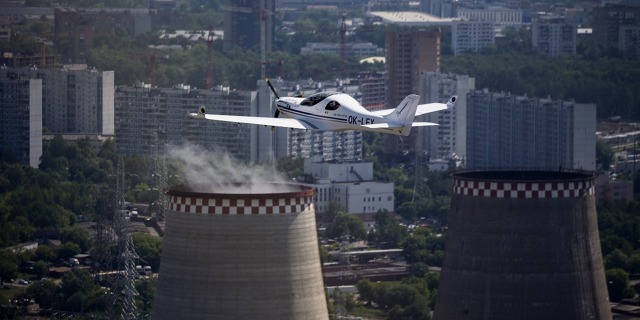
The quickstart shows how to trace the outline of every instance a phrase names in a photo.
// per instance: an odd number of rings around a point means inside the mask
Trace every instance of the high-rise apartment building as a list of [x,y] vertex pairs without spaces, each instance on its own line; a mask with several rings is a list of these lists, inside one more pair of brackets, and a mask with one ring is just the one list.
[[0,155],[5,159],[14,159],[24,164],[37,168],[42,154],[42,79],[33,79],[10,72],[5,68],[0,68]]
[[495,31],[494,22],[485,20],[479,20],[460,20],[452,22],[452,51],[455,56],[466,53],[476,53],[495,44]]
[[246,49],[260,49],[261,41],[261,23],[263,23],[265,30],[265,46],[266,52],[271,52],[272,48],[272,44],[275,34],[275,16],[275,0],[261,0],[257,1],[251,0],[225,0],[222,9],[224,13],[223,24],[224,31],[223,50],[227,51],[236,46]]
[[361,104],[366,110],[373,111],[385,109],[386,89],[386,74],[379,71],[378,73],[364,74],[358,77],[357,81],[359,84],[361,95]]
[[606,43],[619,44],[620,38],[625,36],[621,32],[621,28],[640,27],[640,6],[636,5],[636,6],[617,4],[607,4],[602,7],[597,7],[593,9],[593,36],[596,43],[604,44]]
[[574,55],[576,53],[577,33],[577,25],[568,23],[564,17],[556,16],[550,16],[544,15],[535,18],[532,25],[532,47],[539,53],[549,56],[558,56],[562,54]]
[[452,96],[457,95],[458,99],[454,108],[424,115],[419,121],[424,121],[438,123],[438,126],[424,130],[423,145],[423,150],[428,152],[431,159],[439,159],[466,158],[466,130],[467,108],[467,93],[475,90],[475,79],[466,75],[447,74],[434,72],[426,72],[421,79],[421,89],[419,93],[426,101],[437,102],[445,102]]
[[55,134],[87,134],[114,135],[114,71],[100,71],[93,69],[67,69],[10,68],[0,70],[0,76],[4,77],[8,74],[14,74],[18,77],[36,79],[42,79],[42,125],[45,131]]
[[[420,79],[424,73],[429,71],[436,72],[440,71],[440,28],[415,31],[386,31],[386,42],[387,54],[386,58],[387,72],[386,108],[395,108],[408,94],[418,94],[420,87]],[[424,128],[413,128],[410,136],[401,138],[389,135],[386,153],[393,154],[416,151],[422,143],[418,141]],[[428,102],[421,98],[421,103]]]
[[115,102],[116,122],[116,147],[119,153],[140,155],[163,151],[167,146],[191,143],[199,146],[208,151],[225,152],[242,161],[255,162],[259,160],[258,139],[258,126],[215,121],[208,121],[190,118],[187,114],[198,110],[201,106],[205,107],[206,112],[233,115],[250,116],[257,116],[256,91],[235,91],[228,88],[218,88],[214,90],[192,89],[186,85],[177,85],[172,88],[152,88],[147,83],[134,86],[117,87]]
[[307,158],[315,156],[319,157],[326,161],[336,161],[341,162],[358,160],[362,159],[362,132],[357,130],[339,131],[317,131],[295,130],[290,130],[289,135],[289,145],[287,155],[296,158]]
[[595,104],[581,104],[570,101],[561,101],[490,92],[486,89],[470,92],[467,97],[467,139],[466,166],[470,169],[490,168],[501,169],[545,169],[549,170],[572,169],[595,170],[596,110]]
[[425,72],[429,71],[436,72],[440,71],[440,28],[429,29],[431,30],[408,31],[387,31],[386,36],[386,48],[387,54],[386,58],[387,72],[387,108],[395,108],[407,95],[416,93],[419,86],[419,78]]

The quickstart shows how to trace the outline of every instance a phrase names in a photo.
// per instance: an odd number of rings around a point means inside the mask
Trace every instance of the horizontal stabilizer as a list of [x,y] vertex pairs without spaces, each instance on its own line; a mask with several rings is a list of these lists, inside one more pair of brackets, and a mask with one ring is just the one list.
[[412,127],[432,126],[437,126],[440,124],[429,122],[413,122],[412,125]]

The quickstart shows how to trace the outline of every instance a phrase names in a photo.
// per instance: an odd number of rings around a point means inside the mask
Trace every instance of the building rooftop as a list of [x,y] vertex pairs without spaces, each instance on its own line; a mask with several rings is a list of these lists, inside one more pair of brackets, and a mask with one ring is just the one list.
[[423,25],[449,25],[458,20],[457,18],[442,18],[420,12],[404,11],[395,12],[385,11],[373,11],[368,13],[369,16],[380,18],[382,22],[387,23],[410,26]]

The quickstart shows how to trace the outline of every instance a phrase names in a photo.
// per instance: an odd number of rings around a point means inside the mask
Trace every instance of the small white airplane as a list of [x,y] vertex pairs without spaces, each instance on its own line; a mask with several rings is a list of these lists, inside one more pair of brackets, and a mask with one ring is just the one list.
[[[280,98],[267,78],[267,83],[276,97],[275,104],[276,110],[273,118],[264,117],[206,114],[204,106],[200,108],[199,112],[189,114],[192,118],[240,123],[308,130],[361,130],[388,133],[398,135],[409,136],[412,127],[438,125],[437,123],[423,122],[414,122],[414,117],[424,114],[453,108],[458,97],[453,95],[447,103],[439,103],[419,104],[419,96],[414,94],[408,95],[396,108],[376,111],[368,111],[349,95],[343,93],[328,91],[313,94],[305,98],[297,97],[286,97]],[[284,114],[285,118],[279,118],[280,114]]]

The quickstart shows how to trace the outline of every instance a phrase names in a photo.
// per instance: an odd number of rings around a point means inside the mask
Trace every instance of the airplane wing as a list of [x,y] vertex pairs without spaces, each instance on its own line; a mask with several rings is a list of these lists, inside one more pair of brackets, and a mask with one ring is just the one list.
[[[393,126],[388,123],[377,123],[379,124],[374,124],[362,125],[362,127],[373,128],[373,129],[380,128],[399,128],[402,126]],[[412,127],[427,126],[435,126],[439,125],[437,123],[425,122],[413,122]]]
[[273,118],[249,116],[238,116],[224,115],[210,114],[194,113],[190,113],[189,116],[193,118],[200,119],[214,120],[219,121],[250,124],[269,126],[299,129],[312,129],[311,127],[307,127],[301,122],[295,119],[289,118]]

